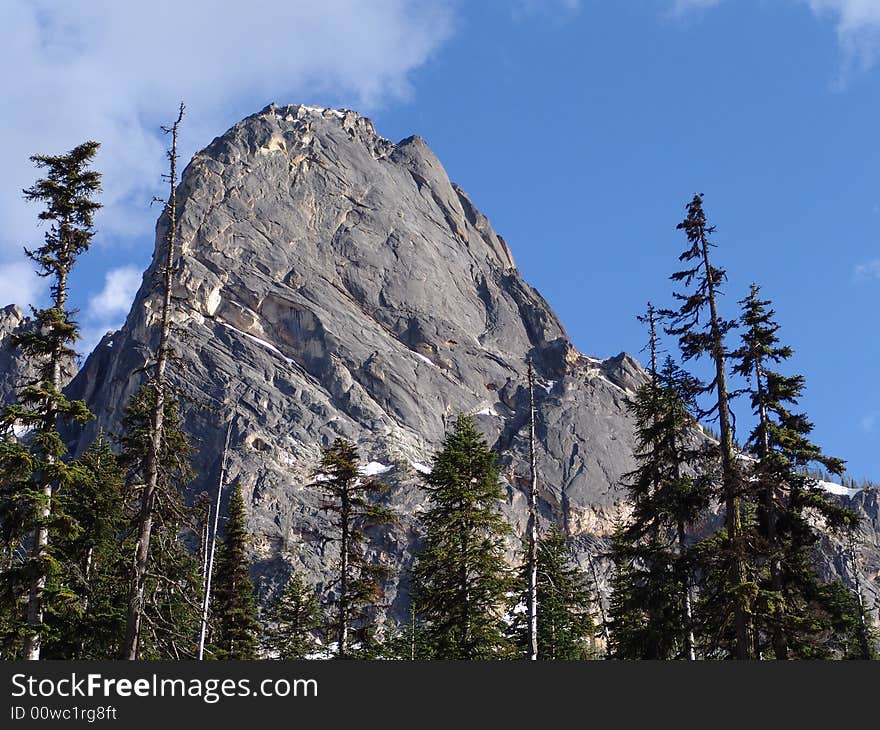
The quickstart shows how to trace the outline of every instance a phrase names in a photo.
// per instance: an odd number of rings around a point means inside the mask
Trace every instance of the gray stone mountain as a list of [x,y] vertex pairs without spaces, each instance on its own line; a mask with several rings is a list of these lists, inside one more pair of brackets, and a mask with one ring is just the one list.
[[24,359],[17,356],[10,346],[10,336],[20,331],[22,327],[26,325],[26,319],[21,309],[15,303],[0,309],[0,395],[4,403],[29,376]]
[[[491,444],[500,452],[508,490],[507,513],[516,526],[525,523],[526,357],[534,360],[537,376],[537,428],[541,443],[541,510],[584,548],[608,532],[618,511],[620,475],[632,467],[633,431],[624,400],[644,375],[639,365],[626,354],[602,361],[578,353],[545,300],[520,277],[507,244],[461,189],[454,185],[423,139],[413,136],[395,144],[377,135],[371,121],[351,111],[272,105],[239,123],[195,156],[182,176],[178,200],[180,257],[174,294],[177,360],[171,369],[189,431],[197,440],[195,491],[214,489],[227,419],[233,419],[230,483],[240,481],[250,506],[258,577],[268,590],[286,573],[286,562],[302,566],[319,582],[326,575],[335,551],[318,491],[309,486],[321,449],[340,435],[358,442],[366,469],[392,486],[387,499],[403,516],[400,525],[373,535],[375,550],[399,569],[409,560],[415,536],[413,519],[425,504],[419,478],[458,412],[472,413]],[[71,386],[71,395],[84,398],[97,415],[82,440],[85,444],[99,428],[114,430],[156,344],[151,326],[160,306],[152,284],[162,261],[167,221],[158,222],[156,254],[123,328],[102,341]]]
[[[390,485],[386,500],[402,515],[399,524],[370,533],[372,550],[396,570],[386,595],[396,613],[405,610],[408,568],[418,536],[416,520],[426,501],[419,482],[447,427],[459,412],[470,413],[499,454],[508,495],[503,510],[521,535],[526,517],[528,395],[525,383],[525,360],[535,363],[541,513],[564,529],[577,559],[606,589],[609,564],[601,555],[615,520],[626,511],[619,480],[633,465],[633,427],[624,402],[646,376],[640,365],[626,353],[602,361],[578,352],[546,301],[520,277],[508,245],[448,174],[422,138],[412,137],[394,143],[378,135],[369,119],[347,110],[271,105],[239,123],[192,158],[179,186],[177,235],[182,247],[173,295],[176,358],[170,370],[188,431],[197,447],[194,492],[215,490],[227,421],[233,420],[228,484],[241,483],[248,506],[255,561],[254,576],[263,596],[275,589],[293,564],[320,584],[329,577],[336,553],[319,493],[310,483],[322,449],[340,435],[358,443],[365,471]],[[97,416],[79,440],[82,449],[101,428],[113,432],[157,345],[154,325],[161,306],[153,285],[163,262],[167,220],[159,218],[154,258],[123,327],[102,340],[68,388],[70,396],[84,398]],[[880,551],[875,550],[862,578],[877,591]],[[843,571],[829,542],[827,570]],[[876,494],[868,540],[878,535]]]

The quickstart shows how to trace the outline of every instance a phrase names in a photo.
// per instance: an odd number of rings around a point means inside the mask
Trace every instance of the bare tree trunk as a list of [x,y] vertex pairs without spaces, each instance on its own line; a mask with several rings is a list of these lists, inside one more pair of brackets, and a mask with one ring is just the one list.
[[853,583],[853,590],[857,599],[859,627],[859,641],[861,654],[861,658],[866,660],[871,659],[872,655],[869,639],[867,622],[864,601],[858,569],[858,563],[856,551],[855,531],[853,527],[850,527],[848,533],[848,554]]
[[[38,510],[39,524],[34,533],[32,552],[32,559],[40,565],[39,571],[31,580],[29,587],[26,620],[32,632],[25,637],[24,646],[24,658],[28,660],[39,660],[41,656],[41,631],[44,620],[44,607],[43,598],[47,580],[47,570],[44,565],[48,559],[49,535],[49,521],[52,511],[52,502],[54,494],[54,485],[50,480],[46,480],[42,487],[43,501]],[[56,394],[62,390],[62,362],[63,354],[60,347],[55,347],[50,354],[51,376],[51,385]],[[54,294],[54,308],[63,313],[67,297],[67,267],[60,266]],[[56,431],[58,418],[57,408],[54,398],[48,397],[46,405],[45,428],[47,432]],[[66,220],[61,227],[60,237],[69,241],[68,224]],[[46,454],[46,462],[52,465],[55,461],[55,454]]]
[[720,436],[722,479],[725,507],[725,522],[728,539],[731,549],[731,578],[736,590],[734,613],[736,640],[736,654],[738,659],[749,659],[751,652],[748,624],[748,609],[742,587],[747,582],[741,542],[741,519],[738,489],[737,467],[734,453],[730,414],[729,394],[727,384],[726,362],[719,316],[717,310],[715,283],[709,257],[709,245],[705,232],[701,231],[700,242],[708,286],[712,342],[712,356],[714,361]]
[[[685,574],[685,582],[683,599],[684,607],[685,628],[684,635],[684,647],[686,656],[689,661],[695,661],[695,641],[693,629],[692,588],[689,569]],[[678,524],[678,532],[679,554],[683,554],[686,546],[686,532],[684,522],[680,520]]]
[[221,499],[225,481],[228,462],[228,454],[233,420],[231,418],[227,427],[221,463],[221,469],[218,481],[213,517],[213,524],[210,541],[210,546],[206,553],[206,563],[204,592],[202,606],[200,632],[198,650],[198,659],[203,661],[207,629],[213,571],[217,540]]
[[160,327],[160,338],[155,367],[154,384],[155,398],[150,429],[150,442],[145,461],[145,482],[138,522],[138,534],[128,606],[127,625],[124,658],[134,660],[138,658],[139,644],[155,500],[158,487],[159,463],[163,438],[166,397],[166,373],[170,350],[169,346],[171,327],[171,294],[176,244],[177,133],[185,108],[181,103],[178,116],[172,127],[164,131],[172,134],[172,144],[168,155],[170,163],[169,183],[167,248],[163,276],[163,298]]
[[341,565],[339,611],[337,637],[337,658],[342,659],[347,658],[347,652],[349,628],[349,601],[348,588],[350,519],[350,507],[347,491],[342,497],[342,508],[340,513],[342,533],[341,548]]
[[528,554],[527,558],[528,572],[528,624],[529,660],[538,660],[538,609],[537,586],[537,497],[538,479],[536,457],[534,378],[532,365],[529,360],[527,369],[529,393],[529,438],[530,460],[530,478],[528,529]]
[[596,592],[597,604],[599,612],[603,636],[605,643],[605,652],[606,658],[609,654],[610,640],[610,633],[607,619],[602,599],[602,595],[600,589],[598,572],[596,568],[595,563],[591,554],[587,551],[587,558],[590,566]]

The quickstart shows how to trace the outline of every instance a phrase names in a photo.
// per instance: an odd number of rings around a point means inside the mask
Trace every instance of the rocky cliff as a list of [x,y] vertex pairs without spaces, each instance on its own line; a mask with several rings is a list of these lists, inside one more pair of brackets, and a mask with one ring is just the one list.
[[[370,121],[352,111],[272,105],[236,125],[195,156],[183,174],[178,197],[180,254],[173,300],[177,359],[171,371],[189,431],[197,447],[195,492],[215,489],[227,421],[232,420],[230,480],[241,482],[248,502],[256,562],[254,574],[261,592],[272,591],[293,563],[321,583],[336,555],[318,493],[308,485],[322,448],[341,435],[359,444],[366,471],[391,485],[387,501],[403,515],[400,524],[371,534],[372,548],[404,577],[388,585],[388,597],[399,611],[405,602],[407,568],[417,536],[413,525],[426,497],[418,483],[451,420],[460,412],[471,413],[500,455],[507,487],[506,514],[518,530],[525,526],[527,467],[525,362],[528,357],[536,364],[541,513],[562,526],[585,569],[622,509],[619,477],[633,467],[633,430],[624,401],[645,377],[640,365],[626,354],[602,361],[577,352],[547,302],[521,278],[508,245],[462,190],[449,180],[439,160],[419,136],[394,143],[378,135]],[[71,396],[84,398],[97,415],[80,442],[85,445],[99,429],[114,430],[157,342],[151,327],[160,309],[153,285],[163,260],[167,220],[159,219],[153,261],[122,330],[103,338],[69,388]],[[599,583],[606,585],[608,561],[597,560]]]
[[[632,466],[632,431],[623,400],[643,375],[640,366],[626,354],[602,362],[577,352],[546,301],[520,277],[508,246],[462,190],[453,184],[423,139],[414,136],[395,144],[377,135],[370,120],[350,111],[274,105],[242,121],[195,156],[183,174],[178,197],[181,252],[173,297],[178,361],[172,370],[190,433],[197,438],[199,479],[193,490],[210,489],[216,480],[226,420],[233,419],[231,481],[240,481],[249,500],[259,577],[268,589],[285,573],[285,562],[300,564],[319,581],[333,557],[318,494],[308,486],[320,449],[339,435],[358,442],[366,468],[391,485],[389,500],[404,517],[399,527],[374,535],[374,549],[399,568],[409,560],[414,537],[411,520],[425,502],[418,478],[457,412],[470,412],[502,456],[511,521],[524,523],[525,363],[528,356],[536,365],[542,513],[560,524],[585,549],[590,540],[607,532],[617,511],[617,478]],[[115,429],[125,402],[142,381],[141,370],[156,344],[150,328],[160,306],[151,286],[163,256],[166,221],[158,221],[156,255],[123,328],[99,344],[70,388],[73,395],[85,398],[98,416],[84,440],[100,428]]]

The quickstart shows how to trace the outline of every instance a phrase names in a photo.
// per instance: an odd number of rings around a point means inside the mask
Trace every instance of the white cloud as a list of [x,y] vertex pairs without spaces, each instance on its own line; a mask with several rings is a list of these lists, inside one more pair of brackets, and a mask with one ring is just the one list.
[[[157,212],[147,204],[161,186],[166,141],[157,128],[172,119],[180,100],[186,101],[188,112],[182,134],[181,156],[184,160],[235,121],[272,101],[345,103],[368,109],[409,94],[409,76],[451,35],[451,0],[436,2],[421,0],[251,0],[244,4],[214,0],[153,0],[144,3],[113,0],[3,0],[0,4],[0,68],[4,68],[0,194],[0,268],[5,272],[21,258],[21,244],[38,244],[43,232],[35,227],[37,207],[22,200],[21,191],[39,175],[27,158],[34,153],[60,153],[89,138],[103,143],[95,166],[104,173],[103,211],[98,215],[99,240],[149,237]],[[28,296],[35,290],[6,272],[0,281],[0,302]]]
[[673,14],[678,15],[697,10],[701,10],[717,6],[721,3],[721,0],[674,0],[671,10]]
[[77,348],[79,352],[86,356],[90,353],[106,333],[117,329],[121,326],[130,309],[142,279],[142,272],[136,266],[125,266],[112,269],[105,274],[104,285],[101,291],[89,298],[84,318],[85,322],[81,329],[81,340]]
[[867,414],[860,419],[860,426],[864,432],[874,433],[880,420],[880,411],[874,411]]
[[858,281],[864,281],[876,279],[880,279],[880,259],[874,259],[857,265],[854,270],[854,278]]
[[828,16],[834,18],[839,43],[844,54],[847,67],[857,66],[861,71],[875,64],[880,50],[880,2],[876,0],[805,0],[815,14],[821,17]]
[[112,320],[127,315],[135,295],[140,285],[142,276],[141,271],[133,266],[126,266],[111,270],[105,274],[105,281],[104,288],[96,295],[90,298],[88,307],[87,316],[92,319],[102,320]]
[[47,290],[46,281],[36,276],[33,269],[33,265],[28,261],[12,262],[0,265],[0,307],[12,303],[18,304],[23,310],[28,311],[28,306],[39,301]]
[[[880,56],[880,0],[789,0],[798,4],[808,6],[817,17],[833,19],[835,26],[839,45],[844,55],[844,67],[841,73],[840,82],[845,81],[846,76],[854,67],[858,70],[865,70],[873,66]],[[723,0],[671,0],[671,12],[675,15],[683,15],[693,11],[719,6]]]

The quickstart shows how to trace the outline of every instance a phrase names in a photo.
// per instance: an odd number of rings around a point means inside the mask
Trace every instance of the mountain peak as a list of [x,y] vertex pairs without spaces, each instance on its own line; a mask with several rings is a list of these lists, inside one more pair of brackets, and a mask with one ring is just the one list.
[[[518,273],[508,246],[463,190],[451,182],[441,162],[422,138],[414,135],[395,144],[377,134],[371,121],[355,112],[302,105],[270,106],[238,123],[196,155],[182,176],[178,200],[179,261],[173,295],[175,323],[185,333],[172,374],[189,432],[199,440],[196,490],[209,488],[216,474],[227,419],[234,418],[229,483],[239,481],[251,503],[256,552],[271,574],[293,560],[320,579],[328,557],[309,547],[327,527],[318,496],[305,487],[321,449],[340,436],[357,442],[364,460],[390,467],[382,477],[392,485],[391,498],[405,518],[380,549],[389,562],[405,561],[413,538],[409,528],[424,497],[414,464],[427,464],[456,413],[469,413],[498,452],[511,492],[507,508],[512,523],[522,522],[524,506],[518,475],[527,472],[527,359],[535,365],[538,430],[542,440],[542,509],[573,535],[610,532],[617,510],[617,479],[632,468],[632,427],[626,408],[626,389],[638,375],[638,366],[622,360],[604,365],[577,352],[552,308]],[[87,428],[83,444],[100,428],[117,429],[124,405],[143,379],[143,369],[156,345],[153,323],[159,300],[149,288],[164,260],[166,218],[158,223],[156,255],[123,329],[88,360],[71,388],[73,397],[85,397],[97,417]]]

